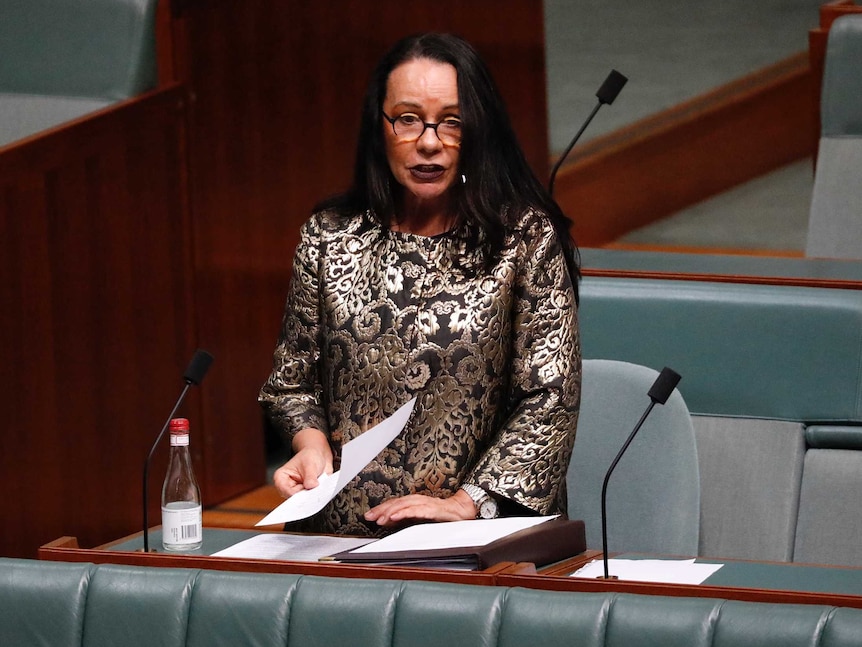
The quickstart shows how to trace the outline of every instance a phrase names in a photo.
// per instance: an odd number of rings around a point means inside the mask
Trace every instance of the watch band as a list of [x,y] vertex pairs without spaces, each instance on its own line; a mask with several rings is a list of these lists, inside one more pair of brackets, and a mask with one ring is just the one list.
[[478,486],[471,484],[467,484],[465,483],[460,486],[470,497],[472,499],[478,510],[480,504],[485,498],[489,496],[485,490]]
[[485,519],[499,517],[499,510],[496,502],[485,490],[478,486],[471,484],[462,484],[460,489],[464,490],[473,501],[476,508],[476,519]]

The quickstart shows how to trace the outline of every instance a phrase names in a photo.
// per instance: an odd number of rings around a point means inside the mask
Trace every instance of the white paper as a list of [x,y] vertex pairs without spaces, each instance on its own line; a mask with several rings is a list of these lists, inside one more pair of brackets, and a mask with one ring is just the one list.
[[354,554],[424,550],[483,546],[508,535],[553,519],[558,515],[540,517],[514,517],[419,524],[407,528],[353,550]]
[[242,541],[212,555],[214,556],[240,558],[304,561],[318,561],[322,558],[346,550],[350,550],[369,542],[374,542],[373,538],[340,537],[321,535],[301,535],[264,533]]
[[301,491],[286,500],[255,525],[260,526],[286,523],[303,519],[314,514],[320,510],[342,489],[402,431],[412,412],[417,398],[413,398],[388,418],[347,443],[342,447],[341,469],[330,475],[323,474],[319,478],[319,484],[315,489]]
[[[633,559],[608,559],[608,575],[616,576],[622,581],[685,584],[697,585],[702,583],[710,576],[721,568],[722,564],[696,564],[694,559],[685,560]],[[572,577],[594,579],[604,576],[604,566],[602,558],[587,564],[570,576]]]
[[259,526],[278,524],[302,519],[312,515],[322,509],[337,493],[343,485],[339,487],[340,471],[336,471],[332,475],[322,474],[318,479],[319,485],[313,489],[300,491],[283,502],[264,518],[254,525]]

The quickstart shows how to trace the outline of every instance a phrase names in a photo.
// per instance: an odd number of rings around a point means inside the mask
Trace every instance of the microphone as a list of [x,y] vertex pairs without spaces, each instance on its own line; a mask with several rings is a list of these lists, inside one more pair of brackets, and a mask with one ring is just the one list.
[[628,80],[627,77],[615,70],[612,70],[599,89],[596,94],[598,102],[582,126],[555,164],[551,172],[549,187],[549,192],[553,197],[555,178],[558,171],[563,162],[602,105],[607,104],[612,104]]
[[196,350],[185,371],[184,376],[185,385],[162,429],[152,446],[145,461],[143,471],[143,536],[144,542],[143,551],[149,553],[148,530],[148,475],[150,462],[158,445],[169,425],[170,421],[175,415],[192,385],[199,385],[206,374],[213,360],[213,356],[205,350]]
[[664,405],[682,377],[670,368],[664,367],[648,392],[651,401],[638,422],[611,464],[604,478],[601,495],[601,514],[604,575],[602,579],[617,579],[617,576],[609,576],[608,567],[607,523],[606,506],[606,495],[608,483],[612,472],[637,433],[656,404]]

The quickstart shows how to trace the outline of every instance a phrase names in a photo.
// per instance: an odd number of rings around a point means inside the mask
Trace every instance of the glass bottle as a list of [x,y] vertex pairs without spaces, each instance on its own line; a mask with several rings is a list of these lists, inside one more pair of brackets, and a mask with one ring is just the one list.
[[163,484],[161,501],[163,546],[166,551],[190,551],[199,549],[202,544],[202,507],[200,490],[195,478],[189,448],[189,421],[184,418],[175,418],[170,421],[170,457],[166,476]]

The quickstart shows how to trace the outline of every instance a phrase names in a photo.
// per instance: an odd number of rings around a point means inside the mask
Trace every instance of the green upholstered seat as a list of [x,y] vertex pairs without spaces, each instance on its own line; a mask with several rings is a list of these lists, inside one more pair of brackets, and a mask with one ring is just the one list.
[[862,201],[862,73],[862,15],[849,14],[838,18],[830,28],[825,58],[821,99],[821,130],[810,213],[806,255],[812,257],[862,259],[862,213],[859,206]]
[[[684,376],[679,388],[691,413],[697,442],[701,513],[699,555],[716,557],[784,561],[799,560],[862,565],[862,553],[849,546],[862,529],[862,512],[855,477],[847,472],[848,461],[860,460],[858,473],[862,473],[862,455],[811,454],[813,447],[846,452],[854,447],[834,442],[858,443],[862,428],[862,290],[663,279],[631,279],[586,276],[581,285],[580,322],[584,357],[622,360],[655,368],[670,366]],[[827,517],[840,519],[842,523],[824,524]]]
[[[607,488],[608,548],[615,552],[639,552],[695,556],[698,550],[700,512],[699,479],[695,437],[690,414],[679,390],[675,390],[665,405],[656,405],[613,472]],[[585,520],[588,548],[601,549],[601,491],[604,477],[614,458],[650,403],[647,393],[659,374],[655,369],[620,361],[588,359],[583,362],[582,398],[577,437],[567,479],[570,518]]]
[[154,87],[156,80],[155,15],[157,0],[5,0],[0,12],[0,93],[60,96],[114,100],[126,98]]
[[582,282],[580,320],[584,358],[619,359],[659,369],[668,364],[686,378],[682,392],[692,414],[813,422],[862,422],[862,291],[788,286],[698,281],[586,277]]
[[157,79],[155,31],[155,14],[158,0],[6,0],[0,4],[0,146],[93,112],[114,102],[134,96],[155,87]]

